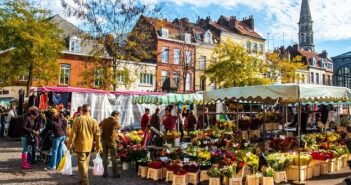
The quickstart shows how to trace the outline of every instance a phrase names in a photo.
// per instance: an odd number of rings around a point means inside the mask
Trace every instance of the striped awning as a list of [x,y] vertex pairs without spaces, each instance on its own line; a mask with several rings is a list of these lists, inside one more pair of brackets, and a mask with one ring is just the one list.
[[132,100],[133,104],[159,104],[157,105],[165,104],[184,103],[193,103],[198,104],[202,103],[203,97],[203,95],[201,94],[196,93],[194,94],[177,94],[172,93],[168,94],[159,96],[152,95],[138,96],[133,96]]

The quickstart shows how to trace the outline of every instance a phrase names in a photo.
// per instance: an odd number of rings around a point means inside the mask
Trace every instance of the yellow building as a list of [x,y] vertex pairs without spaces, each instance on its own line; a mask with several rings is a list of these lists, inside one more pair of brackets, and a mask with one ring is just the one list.
[[210,17],[208,17],[205,19],[200,19],[197,21],[197,25],[202,28],[202,31],[198,37],[197,37],[195,33],[195,38],[199,38],[198,39],[196,50],[196,66],[195,91],[212,90],[216,88],[216,85],[208,80],[203,72],[206,68],[211,62],[215,62],[215,58],[216,57],[212,56],[213,52],[213,48],[215,48],[217,44],[222,42],[231,41],[237,43],[245,48],[252,54],[265,61],[266,57],[265,50],[265,39],[257,33],[254,29],[254,19],[252,15],[248,18],[244,18],[240,21],[234,16],[227,17],[222,16],[216,21],[212,21]]

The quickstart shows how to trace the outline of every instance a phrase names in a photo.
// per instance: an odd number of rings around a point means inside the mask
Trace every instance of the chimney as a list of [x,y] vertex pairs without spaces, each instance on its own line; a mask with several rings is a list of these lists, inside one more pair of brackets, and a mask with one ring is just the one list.
[[249,17],[249,18],[244,17],[242,22],[244,22],[250,29],[254,30],[254,19],[252,15],[250,16]]
[[185,17],[183,18],[181,18],[180,21],[183,22],[189,22],[189,19]]
[[324,58],[328,58],[328,54],[326,50],[322,50],[322,53],[318,55],[321,57]]
[[233,30],[235,30],[235,26],[237,21],[236,18],[236,16],[230,16],[229,23],[228,27]]

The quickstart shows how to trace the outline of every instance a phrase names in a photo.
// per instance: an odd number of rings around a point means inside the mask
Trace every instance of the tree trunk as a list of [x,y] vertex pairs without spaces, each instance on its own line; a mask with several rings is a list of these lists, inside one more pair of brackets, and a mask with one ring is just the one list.
[[112,62],[113,62],[112,66],[113,64],[112,79],[113,91],[116,91],[117,86],[116,82],[117,74],[116,76],[117,69],[116,58],[113,58]]
[[33,64],[31,63],[28,69],[28,79],[26,85],[26,97],[30,97],[29,96],[30,87],[32,86],[33,72]]

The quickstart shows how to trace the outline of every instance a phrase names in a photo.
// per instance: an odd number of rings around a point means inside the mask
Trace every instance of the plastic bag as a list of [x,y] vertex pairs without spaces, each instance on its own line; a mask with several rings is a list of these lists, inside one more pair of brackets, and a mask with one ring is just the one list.
[[58,172],[62,171],[63,167],[64,168],[66,161],[67,155],[65,154],[61,159],[57,168],[57,171],[60,171]]
[[[70,175],[74,174],[72,172],[72,158],[70,152],[67,150],[64,156],[65,160],[64,159],[64,164],[61,170],[57,170],[60,172],[64,175]],[[60,164],[61,166],[61,161]]]
[[94,165],[93,170],[93,175],[96,176],[102,176],[104,172],[103,164],[102,160],[100,156],[100,154],[97,154],[95,159],[93,161]]

